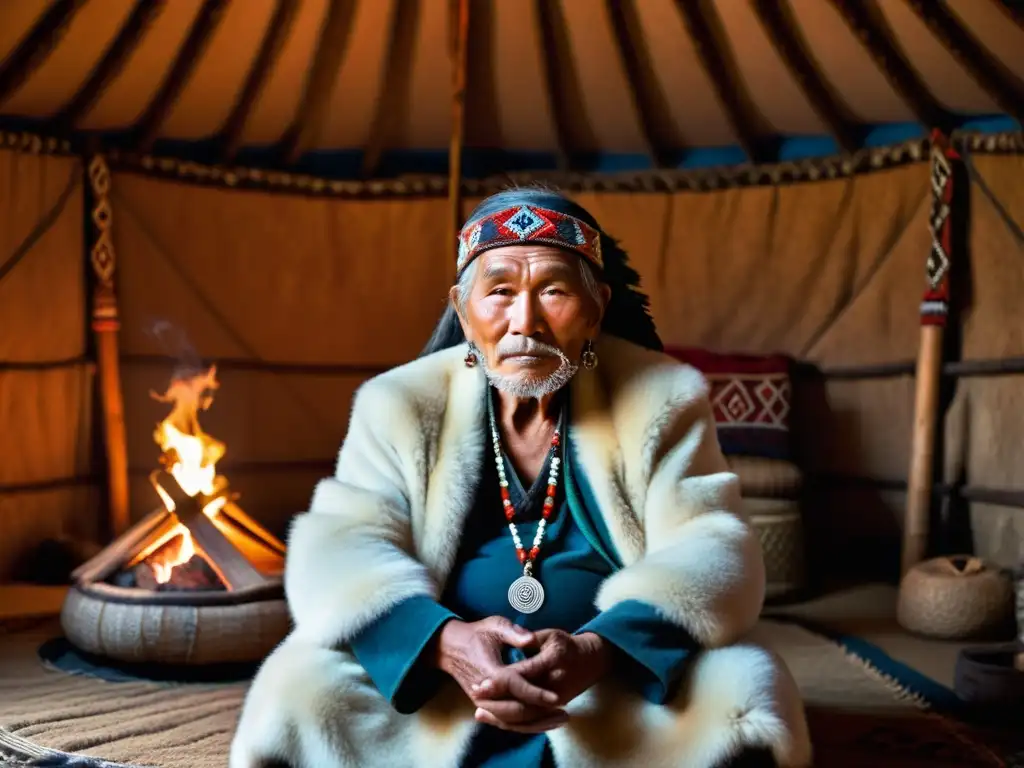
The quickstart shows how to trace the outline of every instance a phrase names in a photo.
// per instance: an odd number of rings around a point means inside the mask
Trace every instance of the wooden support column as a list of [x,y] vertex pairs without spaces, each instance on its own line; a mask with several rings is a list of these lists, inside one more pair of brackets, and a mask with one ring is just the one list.
[[96,153],[89,162],[88,170],[91,192],[90,217],[93,227],[90,260],[95,279],[93,298],[92,327],[96,337],[98,367],[108,472],[110,529],[115,538],[127,529],[130,517],[129,512],[128,467],[122,391],[120,377],[118,342],[119,320],[114,280],[116,260],[112,237],[112,208],[110,200],[110,170],[103,156]]
[[926,289],[921,307],[921,334],[916,370],[915,406],[901,564],[903,574],[927,556],[929,534],[937,424],[943,360],[943,337],[950,304],[950,274],[953,255],[951,216],[953,201],[953,166],[959,157],[945,134],[935,128],[931,137],[931,169],[930,178],[932,201],[929,223],[932,236],[932,243],[926,266]]
[[[449,154],[449,220],[455,233],[459,232],[462,222],[461,202],[462,156],[464,141],[465,115],[465,101],[469,16],[469,0],[450,0],[452,28],[451,44],[449,48],[452,71],[452,129]],[[448,240],[445,252],[450,253],[452,245]]]

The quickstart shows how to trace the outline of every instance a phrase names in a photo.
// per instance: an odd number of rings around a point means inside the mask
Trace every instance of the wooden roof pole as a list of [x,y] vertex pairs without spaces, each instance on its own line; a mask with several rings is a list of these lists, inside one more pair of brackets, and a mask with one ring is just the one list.
[[717,98],[739,142],[751,163],[759,164],[776,160],[779,141],[751,96],[749,89],[739,73],[734,53],[728,39],[719,13],[713,0],[676,0],[676,5],[701,65],[713,87]]
[[166,7],[166,0],[138,0],[113,41],[73,97],[51,119],[51,124],[56,132],[63,134],[72,132],[81,118],[88,113],[101,97],[108,85],[120,75],[130,58],[141,42],[148,28]]
[[[452,128],[449,153],[449,221],[455,233],[459,232],[462,222],[461,202],[462,154],[464,143],[465,115],[465,99],[469,19],[469,0],[450,0],[450,9],[452,28],[449,50],[452,72]],[[446,239],[445,257],[454,256],[451,252],[451,241]]]
[[842,151],[851,154],[857,151],[861,144],[861,130],[846,104],[827,81],[815,59],[794,16],[790,0],[753,0],[753,10],[775,51],[794,79],[814,111],[828,127]]
[[215,138],[219,146],[219,162],[226,164],[233,163],[242,143],[246,123],[259,98],[284,47],[285,42],[291,31],[299,9],[298,0],[278,0],[272,17],[269,22],[256,57],[248,73],[244,84],[228,117]]
[[229,0],[205,0],[194,19],[184,42],[176,55],[173,63],[142,115],[132,129],[135,136],[134,150],[142,155],[148,154],[159,137],[163,126],[177,101],[193,74],[217,27],[222,19]]
[[0,62],[0,104],[12,95],[47,59],[59,43],[75,15],[84,4],[86,0],[54,0],[12,52]]
[[89,208],[93,235],[90,250],[90,260],[94,277],[92,328],[96,336],[98,369],[107,458],[110,528],[114,537],[126,532],[130,519],[127,449],[122,389],[120,376],[118,342],[119,320],[114,280],[116,261],[111,229],[112,223],[112,212],[109,192],[111,176],[109,168],[103,156],[95,153],[89,161],[88,169],[91,197]]

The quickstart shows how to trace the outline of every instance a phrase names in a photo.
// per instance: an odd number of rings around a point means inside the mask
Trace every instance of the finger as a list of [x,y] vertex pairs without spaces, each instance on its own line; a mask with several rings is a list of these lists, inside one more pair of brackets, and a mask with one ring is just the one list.
[[496,700],[478,699],[474,702],[478,708],[486,711],[502,722],[512,724],[524,724],[551,717],[562,710],[549,707],[538,707],[527,705],[513,699]]
[[503,617],[493,617],[493,629],[501,641],[514,647],[523,648],[536,642],[535,635],[524,627],[515,624]]
[[542,674],[551,671],[564,661],[568,653],[568,647],[561,641],[553,639],[547,642],[539,653],[531,657],[509,665],[508,669],[524,677],[533,679]]
[[563,712],[528,723],[506,723],[497,718],[485,709],[477,709],[475,715],[477,721],[508,731],[523,733],[539,733],[555,729],[565,724],[569,719],[568,715]]
[[473,689],[475,696],[494,700],[512,698],[533,706],[549,707],[558,701],[558,696],[556,692],[530,682],[511,671],[510,666],[494,671],[488,678],[484,680]]
[[536,685],[517,674],[512,673],[511,670],[504,670],[503,675],[508,695],[526,704],[536,706],[550,706],[559,700],[559,696],[555,691]]

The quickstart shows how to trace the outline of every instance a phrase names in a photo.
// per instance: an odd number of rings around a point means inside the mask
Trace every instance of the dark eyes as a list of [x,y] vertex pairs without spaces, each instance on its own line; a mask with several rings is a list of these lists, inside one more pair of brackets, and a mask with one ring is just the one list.
[[[549,287],[543,290],[542,295],[548,295],[563,296],[568,295],[566,292],[559,288],[553,287]],[[511,296],[515,294],[515,292],[508,288],[495,288],[490,293],[490,295],[503,296]]]

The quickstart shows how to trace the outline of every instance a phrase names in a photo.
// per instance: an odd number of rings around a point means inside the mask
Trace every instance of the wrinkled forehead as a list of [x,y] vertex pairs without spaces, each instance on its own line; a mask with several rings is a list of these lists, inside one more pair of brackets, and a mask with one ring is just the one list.
[[581,279],[579,256],[557,247],[541,244],[524,244],[495,248],[480,254],[476,260],[478,280],[489,282],[505,279],[558,279],[577,280]]

